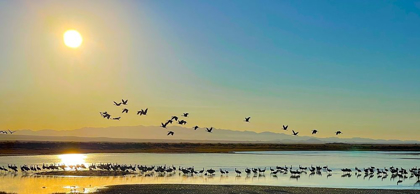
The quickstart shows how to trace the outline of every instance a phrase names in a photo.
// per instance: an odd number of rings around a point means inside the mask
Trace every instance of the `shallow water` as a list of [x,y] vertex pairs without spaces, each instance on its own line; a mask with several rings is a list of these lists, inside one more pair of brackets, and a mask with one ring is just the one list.
[[[356,167],[363,168],[371,166],[381,168],[393,166],[409,169],[420,165],[420,152],[395,152],[351,151],[347,152],[335,151],[269,151],[265,152],[241,152],[225,154],[155,154],[151,153],[111,154],[82,154],[60,155],[12,156],[0,156],[0,167],[8,164],[25,165],[41,165],[45,163],[64,163],[68,165],[72,164],[109,163],[149,165],[170,165],[188,167],[194,166],[196,170],[213,168],[217,170],[215,176],[196,175],[192,176],[185,176],[178,172],[162,175],[145,176],[145,174],[139,174],[115,177],[75,177],[53,176],[39,176],[32,173],[10,173],[0,172],[0,191],[19,193],[42,193],[65,192],[82,192],[86,193],[94,191],[107,185],[130,184],[157,184],[161,183],[172,184],[217,184],[291,186],[350,188],[387,189],[413,189],[420,190],[420,184],[415,177],[406,179],[401,183],[397,185],[398,178],[392,179],[390,175],[386,179],[378,178],[376,174],[372,178],[362,176],[358,177],[353,172],[351,177],[342,177],[341,168],[352,168]],[[334,171],[328,178],[326,171],[320,175],[302,174],[299,179],[291,178],[291,174],[283,174],[271,175],[269,168],[277,166],[299,167],[299,165],[306,166],[327,166]],[[267,167],[265,174],[256,175],[252,174],[247,176],[243,171],[246,167],[259,168]],[[223,175],[219,174],[219,168],[230,171],[229,175]],[[241,176],[237,176],[234,172],[235,167],[243,172]]]

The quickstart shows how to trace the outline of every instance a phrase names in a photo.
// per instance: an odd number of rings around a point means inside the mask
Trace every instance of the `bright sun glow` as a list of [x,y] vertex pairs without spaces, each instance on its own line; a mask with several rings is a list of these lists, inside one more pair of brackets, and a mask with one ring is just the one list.
[[80,33],[75,30],[69,30],[65,32],[63,38],[64,36],[64,42],[68,47],[75,48],[79,47],[82,44],[83,40],[82,35],[81,37]]
[[61,159],[60,164],[70,165],[85,164],[85,161],[86,155],[80,154],[65,154],[57,156]]

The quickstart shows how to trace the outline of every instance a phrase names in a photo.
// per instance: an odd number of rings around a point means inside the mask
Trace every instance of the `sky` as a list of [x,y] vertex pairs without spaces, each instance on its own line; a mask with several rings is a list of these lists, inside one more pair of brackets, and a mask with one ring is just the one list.
[[[186,127],[197,126],[257,132],[269,131],[283,133],[281,126],[286,124],[303,135],[310,135],[311,129],[318,129],[317,137],[332,137],[337,129],[343,132],[342,137],[355,137],[408,140],[416,140],[420,135],[420,8],[420,1],[325,1],[224,0],[202,1],[191,0],[115,1],[0,1],[0,130],[40,129],[72,130],[87,127],[133,126],[157,126],[171,117],[186,112],[190,113]],[[69,29],[77,30],[83,37],[83,44],[76,49],[65,46],[62,35]],[[129,100],[129,115],[121,114],[122,108],[113,105],[113,101],[121,101],[122,97]],[[120,121],[105,120],[99,115],[99,111],[108,111],[113,117],[122,116]],[[149,107],[148,116],[136,116],[135,111]],[[246,116],[251,116],[250,124],[243,121]]]

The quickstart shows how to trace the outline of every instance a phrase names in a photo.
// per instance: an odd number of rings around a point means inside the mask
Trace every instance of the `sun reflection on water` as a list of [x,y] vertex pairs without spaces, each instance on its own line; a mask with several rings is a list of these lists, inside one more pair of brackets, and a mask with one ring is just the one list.
[[61,161],[60,162],[61,164],[65,164],[67,166],[71,165],[84,164],[86,163],[85,160],[88,157],[84,154],[61,154],[63,155],[58,155]]

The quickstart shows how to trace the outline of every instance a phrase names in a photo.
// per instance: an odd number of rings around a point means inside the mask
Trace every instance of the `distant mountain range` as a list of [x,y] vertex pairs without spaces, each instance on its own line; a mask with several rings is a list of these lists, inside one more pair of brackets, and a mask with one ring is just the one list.
[[[99,141],[112,142],[176,142],[223,143],[271,143],[294,144],[320,144],[327,143],[376,144],[415,144],[420,143],[420,141],[383,140],[381,139],[355,138],[340,138],[336,137],[326,138],[320,138],[305,136],[294,136],[281,133],[266,132],[258,133],[250,131],[238,131],[222,129],[216,129],[210,134],[203,129],[193,130],[194,129],[175,126],[164,129],[160,127],[152,126],[126,126],[124,127],[90,128],[84,128],[73,130],[41,130],[37,131],[29,130],[20,130],[12,135],[0,135],[0,141],[11,141],[15,140],[22,141],[78,141],[82,142],[89,141],[101,142]],[[169,136],[166,135],[168,130],[175,131],[175,136]]]

